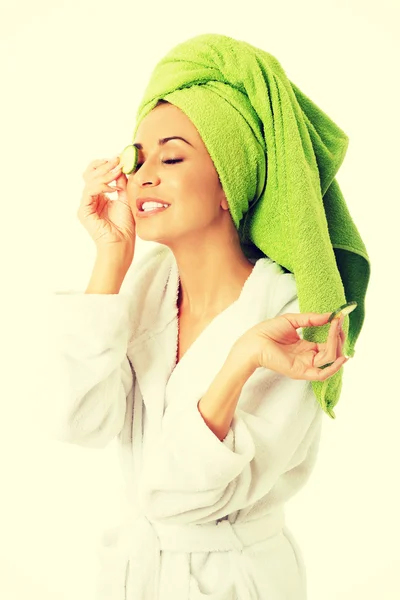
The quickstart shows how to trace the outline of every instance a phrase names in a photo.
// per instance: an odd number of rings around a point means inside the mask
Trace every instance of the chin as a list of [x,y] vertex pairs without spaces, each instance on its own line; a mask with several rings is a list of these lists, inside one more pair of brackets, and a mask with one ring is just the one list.
[[156,236],[150,234],[150,233],[146,235],[147,234],[140,233],[138,232],[138,228],[136,228],[136,235],[140,240],[148,242],[153,242],[159,244],[168,245],[168,241],[161,237],[159,238]]

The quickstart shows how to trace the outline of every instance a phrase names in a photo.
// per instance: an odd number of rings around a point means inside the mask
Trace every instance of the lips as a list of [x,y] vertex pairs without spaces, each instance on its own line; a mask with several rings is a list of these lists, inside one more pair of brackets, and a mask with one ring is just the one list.
[[154,208],[150,210],[146,211],[137,210],[136,215],[136,219],[141,219],[151,217],[157,214],[165,211],[169,209],[169,205],[166,207],[162,207]]
[[137,207],[138,211],[142,211],[142,205],[146,202],[155,202],[163,204],[168,204],[169,207],[170,205],[170,204],[158,198],[147,197],[145,198],[138,198],[136,202]]

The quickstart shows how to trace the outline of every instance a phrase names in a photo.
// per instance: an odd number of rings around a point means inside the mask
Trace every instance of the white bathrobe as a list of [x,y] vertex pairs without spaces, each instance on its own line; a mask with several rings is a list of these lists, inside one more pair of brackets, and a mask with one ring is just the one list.
[[285,523],[284,503],[305,485],[316,462],[323,412],[314,395],[309,381],[292,379],[259,367],[244,385],[229,432],[222,443],[204,422],[197,405],[224,363],[234,342],[253,325],[286,312],[299,312],[295,279],[268,258],[258,259],[237,300],[213,319],[176,365],[178,326],[177,300],[179,287],[179,274],[174,256],[167,246],[157,245],[131,266],[132,278],[126,277],[119,294],[86,294],[72,290],[54,292],[54,326],[58,355],[65,378],[55,429],[58,440],[91,448],[103,448],[116,437],[126,488],[126,509],[119,526],[105,532],[99,552],[102,575],[98,585],[98,600],[304,600],[306,596],[306,570],[300,548]]

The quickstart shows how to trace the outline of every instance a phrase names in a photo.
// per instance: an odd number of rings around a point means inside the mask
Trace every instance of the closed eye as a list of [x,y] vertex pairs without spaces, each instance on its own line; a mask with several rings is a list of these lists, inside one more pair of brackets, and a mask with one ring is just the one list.
[[[161,162],[168,164],[172,164],[180,162],[182,162],[183,159],[169,159]],[[136,170],[144,163],[138,163],[135,170]]]

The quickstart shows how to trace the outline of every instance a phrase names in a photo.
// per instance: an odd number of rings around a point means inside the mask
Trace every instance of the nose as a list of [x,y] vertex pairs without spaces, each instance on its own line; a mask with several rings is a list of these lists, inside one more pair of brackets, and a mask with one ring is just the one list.
[[142,187],[149,184],[153,184],[154,185],[159,183],[159,178],[156,173],[155,166],[151,167],[149,159],[145,164],[142,164],[135,175],[135,179],[138,186]]

